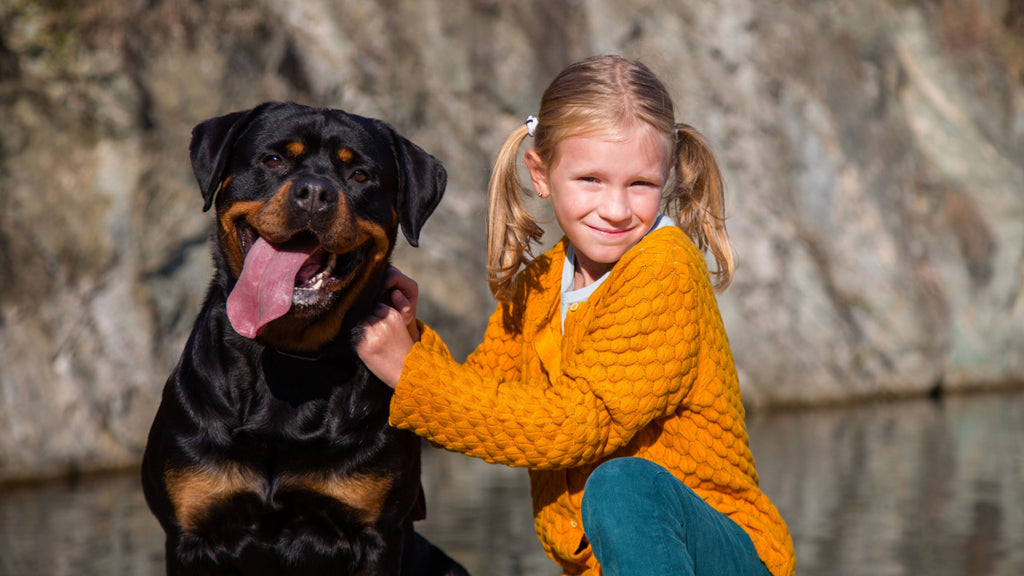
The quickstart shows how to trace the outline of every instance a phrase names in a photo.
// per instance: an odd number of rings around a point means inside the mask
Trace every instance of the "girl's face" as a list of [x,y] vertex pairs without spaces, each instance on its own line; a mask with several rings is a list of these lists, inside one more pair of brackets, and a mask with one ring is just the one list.
[[542,197],[550,197],[557,221],[576,251],[575,290],[587,286],[609,271],[618,260],[647,233],[657,217],[668,168],[669,144],[667,138],[645,125],[637,123],[631,127],[616,133],[569,137],[558,143],[550,165],[544,165],[535,150],[528,150],[525,158],[536,193]]

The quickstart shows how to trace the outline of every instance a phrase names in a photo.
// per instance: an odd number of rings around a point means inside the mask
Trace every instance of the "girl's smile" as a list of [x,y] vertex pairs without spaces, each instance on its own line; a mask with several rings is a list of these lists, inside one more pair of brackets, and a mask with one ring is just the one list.
[[574,247],[577,259],[575,290],[588,285],[602,276],[634,245],[648,232],[657,217],[668,166],[669,145],[667,139],[646,125],[635,123],[618,132],[568,137],[559,143],[550,166],[545,166],[536,152],[531,150],[526,153],[526,160],[536,192],[543,197],[550,197],[557,221]]

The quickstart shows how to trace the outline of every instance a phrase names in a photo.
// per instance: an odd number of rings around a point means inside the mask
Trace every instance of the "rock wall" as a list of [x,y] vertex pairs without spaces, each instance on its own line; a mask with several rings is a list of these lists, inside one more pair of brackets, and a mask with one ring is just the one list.
[[163,382],[177,358],[210,277],[209,224],[187,162],[190,128],[203,119],[271,99],[288,99],[383,118],[445,162],[451,178],[446,199],[424,230],[420,249],[400,248],[396,262],[421,282],[421,315],[449,339],[457,355],[468,353],[493,305],[483,279],[485,190],[491,160],[507,133],[536,109],[542,88],[565,64],[590,54],[613,52],[645,60],[671,86],[682,120],[701,128],[717,150],[729,184],[729,225],[739,261],[735,282],[720,300],[750,407],[831,402],[944,388],[964,389],[1024,381],[1024,1],[1012,0],[819,2],[730,0],[712,3],[592,0],[469,1],[423,0],[151,0],[70,2],[6,0],[0,14],[0,480],[135,463],[140,455]]

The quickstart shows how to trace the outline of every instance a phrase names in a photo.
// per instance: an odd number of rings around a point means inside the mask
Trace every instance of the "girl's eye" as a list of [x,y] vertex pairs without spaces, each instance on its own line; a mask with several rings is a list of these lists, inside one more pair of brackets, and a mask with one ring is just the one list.
[[263,160],[263,164],[267,167],[273,169],[278,169],[283,168],[285,164],[283,159],[279,155],[273,154],[268,156]]
[[358,183],[364,183],[368,178],[367,172],[361,170],[355,170],[350,177]]

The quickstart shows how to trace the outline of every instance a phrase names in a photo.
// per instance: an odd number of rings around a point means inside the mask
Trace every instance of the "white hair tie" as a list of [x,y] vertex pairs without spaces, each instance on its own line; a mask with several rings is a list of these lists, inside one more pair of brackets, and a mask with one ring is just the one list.
[[535,135],[535,132],[538,122],[537,116],[529,115],[525,123],[526,127],[527,127],[529,136],[532,137]]

